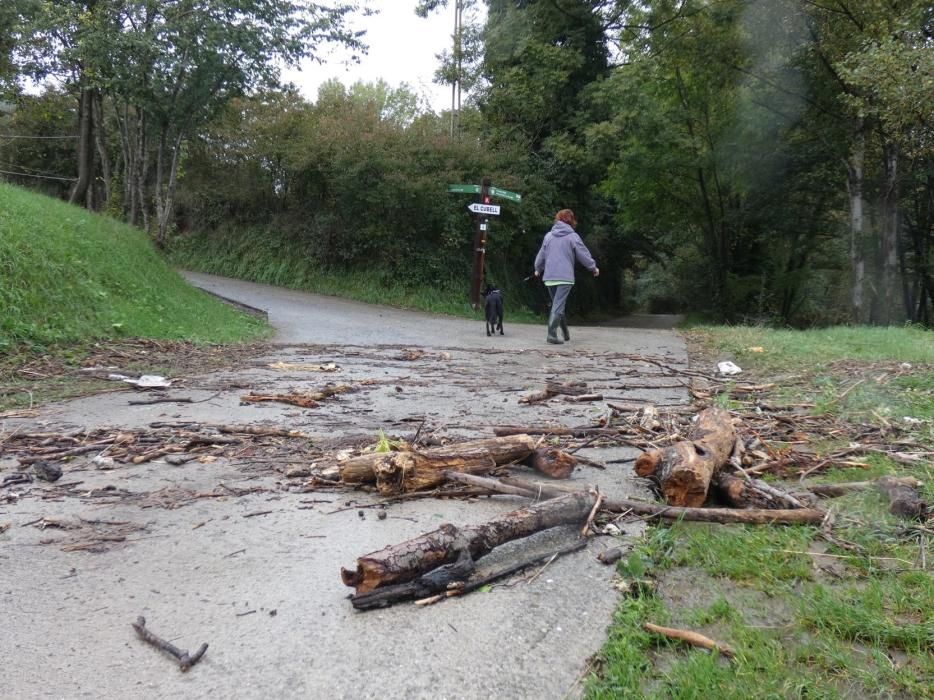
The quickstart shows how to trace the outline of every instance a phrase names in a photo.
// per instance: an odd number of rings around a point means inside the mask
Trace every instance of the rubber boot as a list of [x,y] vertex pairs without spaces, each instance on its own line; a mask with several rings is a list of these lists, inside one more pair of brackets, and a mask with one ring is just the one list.
[[563,335],[564,341],[570,341],[570,336],[568,326],[565,319],[564,314],[560,318],[560,327],[562,331]]
[[551,344],[563,344],[563,341],[557,337],[557,330],[560,323],[560,317],[553,317],[549,321],[546,341]]

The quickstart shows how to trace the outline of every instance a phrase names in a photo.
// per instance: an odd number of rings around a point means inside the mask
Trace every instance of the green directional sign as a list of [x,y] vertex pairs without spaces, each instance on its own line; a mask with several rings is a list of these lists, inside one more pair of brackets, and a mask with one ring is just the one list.
[[489,192],[491,196],[509,200],[515,202],[521,202],[521,194],[495,187],[490,187]]
[[472,184],[450,184],[448,187],[448,191],[452,193],[479,194],[481,190],[480,185]]

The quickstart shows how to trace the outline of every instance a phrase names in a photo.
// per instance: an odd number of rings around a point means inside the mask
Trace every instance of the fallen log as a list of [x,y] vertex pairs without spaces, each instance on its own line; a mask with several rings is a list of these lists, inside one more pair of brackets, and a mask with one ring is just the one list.
[[434,488],[444,482],[443,471],[449,470],[472,474],[485,474],[499,466],[522,462],[541,473],[554,478],[567,478],[578,462],[573,456],[556,448],[536,448],[536,442],[531,436],[523,434],[514,436],[483,439],[422,450],[408,449],[390,452],[372,453],[350,457],[340,463],[336,469],[327,470],[319,475],[325,478],[339,478],[342,483],[375,483],[381,494],[385,496]]
[[586,383],[582,382],[570,382],[564,383],[551,380],[547,380],[545,389],[520,398],[519,403],[529,404],[544,401],[558,395],[577,396],[582,396],[588,394],[588,389]]
[[562,525],[584,523],[596,501],[596,495],[585,493],[567,494],[501,515],[483,524],[459,528],[450,524],[445,524],[431,532],[358,558],[354,569],[341,568],[341,576],[345,585],[355,587],[357,596],[384,586],[408,582],[438,567],[456,562],[466,549],[474,561],[506,542],[526,537],[539,531]]
[[702,411],[689,432],[687,440],[680,441],[664,449],[656,449],[645,452],[636,460],[635,470],[638,475],[656,480],[667,503],[674,506],[698,507],[704,504],[712,477],[730,457],[735,440],[732,419],[728,411],[718,408],[709,408]]
[[792,496],[781,491],[758,479],[744,479],[720,471],[714,476],[714,485],[719,496],[730,505],[737,508],[758,508],[762,509],[801,508],[806,506]]
[[[418,453],[427,460],[450,466],[438,466],[441,470],[449,468],[453,469],[459,459],[466,467],[458,470],[473,473],[472,467],[478,467],[477,471],[488,470],[494,466],[522,460],[529,456],[535,448],[536,442],[531,436],[521,434],[502,438],[490,438],[465,442],[423,450]],[[374,452],[349,457],[340,461],[336,471],[328,472],[325,478],[329,475],[345,483],[373,483],[377,482],[376,465],[398,453],[388,452]],[[412,449],[408,448],[398,452],[411,453]]]
[[[697,508],[668,506],[663,504],[651,504],[635,500],[606,498],[602,505],[603,510],[615,513],[630,513],[659,519],[710,522],[725,524],[790,524],[821,525],[826,515],[825,511],[809,508],[772,510],[768,509]],[[542,499],[580,492],[570,485],[529,481],[512,477],[505,477],[499,480],[475,476],[470,483],[475,486],[481,486],[492,491],[497,490],[497,483],[513,489],[527,490],[527,497]],[[452,480],[461,481],[459,475],[452,475]],[[506,491],[499,492],[516,495],[514,490]]]
[[464,595],[512,574],[534,565],[584,548],[587,544],[587,540],[580,540],[557,551],[528,558],[486,575],[470,580],[466,579],[476,570],[473,561],[466,549],[455,564],[440,567],[423,575],[411,582],[378,588],[368,593],[350,596],[354,609],[367,610],[389,606],[395,603],[410,599],[416,599],[416,605],[427,605],[435,603],[446,598]]
[[348,392],[352,388],[346,385],[333,385],[324,387],[321,391],[317,391],[300,393],[294,392],[287,394],[261,394],[251,393],[241,397],[241,402],[246,403],[275,402],[284,403],[306,408],[315,408],[319,406],[319,402],[333,396]]

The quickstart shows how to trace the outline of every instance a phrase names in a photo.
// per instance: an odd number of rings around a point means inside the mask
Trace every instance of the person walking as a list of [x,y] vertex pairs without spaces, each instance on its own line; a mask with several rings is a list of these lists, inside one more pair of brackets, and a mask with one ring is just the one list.
[[556,214],[553,226],[545,236],[535,260],[535,276],[541,278],[548,289],[552,302],[547,331],[547,343],[562,344],[563,342],[557,335],[557,328],[561,328],[564,340],[569,342],[570,336],[565,317],[565,306],[575,279],[574,274],[575,260],[592,273],[594,277],[599,276],[599,269],[588,249],[576,231],[577,222],[573,210],[563,209]]

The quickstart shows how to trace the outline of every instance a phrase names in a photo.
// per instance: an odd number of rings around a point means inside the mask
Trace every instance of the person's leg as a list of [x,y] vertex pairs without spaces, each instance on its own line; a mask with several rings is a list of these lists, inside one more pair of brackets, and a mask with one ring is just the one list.
[[560,344],[563,342],[558,339],[556,332],[557,321],[556,318],[556,294],[559,287],[557,286],[546,286],[551,299],[551,305],[548,322],[546,339],[548,343],[556,344]]
[[549,291],[552,296],[552,305],[551,314],[549,320],[548,335],[547,339],[549,343],[559,344],[563,342],[557,336],[557,330],[563,323],[567,298],[573,285],[567,284],[562,284],[549,287]]

